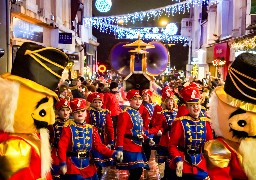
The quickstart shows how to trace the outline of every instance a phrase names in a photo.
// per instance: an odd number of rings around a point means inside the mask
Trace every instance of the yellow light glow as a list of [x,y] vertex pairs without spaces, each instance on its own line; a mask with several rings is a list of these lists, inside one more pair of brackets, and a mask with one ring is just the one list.
[[161,20],[160,22],[161,26],[166,26],[168,23],[168,21],[166,20]]

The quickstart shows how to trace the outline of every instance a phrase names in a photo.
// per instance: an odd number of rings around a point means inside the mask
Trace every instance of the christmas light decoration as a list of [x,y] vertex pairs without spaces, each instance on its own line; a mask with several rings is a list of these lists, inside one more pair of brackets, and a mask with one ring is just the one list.
[[112,5],[112,1],[110,0],[96,0],[95,5],[96,9],[100,12],[106,12],[110,11]]
[[176,34],[178,30],[178,28],[176,24],[175,23],[171,23],[166,26],[166,28],[152,27],[131,28],[126,28],[114,25],[104,24],[96,24],[93,26],[101,31],[99,32],[107,33],[111,34],[112,33],[119,39],[137,39],[139,35],[142,40],[159,40],[167,42],[183,42],[187,41],[187,38],[177,35]]
[[231,48],[233,48],[236,52],[239,51],[244,51],[255,50],[256,48],[256,36],[252,37],[248,37],[240,39],[232,40],[231,43]]
[[[134,23],[137,21],[141,21],[142,22],[146,17],[148,21],[151,18],[157,19],[156,18],[161,16],[164,15],[168,17],[172,16],[177,13],[180,13],[178,14],[189,12],[190,7],[198,6],[209,3],[209,0],[185,0],[187,1],[178,2],[174,4],[163,7],[152,9],[145,11],[131,13],[114,16],[104,16],[100,17],[84,18],[84,25],[88,26],[92,26],[92,24],[103,24],[101,23],[108,24],[117,24],[120,19],[124,21],[125,25],[129,22]],[[217,0],[211,0],[211,4],[217,3]],[[97,0],[100,1],[108,1],[106,0]]]
[[212,62],[214,66],[219,67],[221,67],[225,65],[226,61],[221,59],[214,59]]

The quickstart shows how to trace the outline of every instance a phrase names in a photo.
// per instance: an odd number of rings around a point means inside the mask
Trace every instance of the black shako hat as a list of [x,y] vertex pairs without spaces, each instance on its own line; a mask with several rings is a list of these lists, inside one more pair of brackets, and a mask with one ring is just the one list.
[[[63,52],[58,49],[51,47],[45,47],[34,43],[28,42],[24,42],[18,50],[12,67],[11,74],[8,73],[1,76],[4,78],[12,80],[17,81],[29,87],[38,91],[53,95],[50,91],[54,91],[57,87],[60,79],[61,79],[62,73],[65,68],[67,64],[69,59],[67,55]],[[49,92],[45,92],[49,90]]]
[[235,60],[230,67],[228,73],[224,87],[218,87],[215,92],[220,99],[231,106],[238,107],[247,111],[256,112],[256,56],[255,54],[247,53],[243,53],[238,56],[237,56]]

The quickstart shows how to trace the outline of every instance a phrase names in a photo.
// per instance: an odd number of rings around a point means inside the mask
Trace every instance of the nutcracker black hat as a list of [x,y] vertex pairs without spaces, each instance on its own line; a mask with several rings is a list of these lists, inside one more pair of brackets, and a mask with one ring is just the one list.
[[55,48],[51,47],[45,47],[34,43],[28,42],[24,42],[21,46],[17,52],[11,72],[11,74],[9,73],[2,75],[3,78],[19,82],[26,86],[35,90],[36,91],[42,92],[56,97],[56,93],[53,91],[56,89],[60,79],[61,79],[62,73],[64,69],[68,62],[68,58],[65,53]]
[[230,67],[228,73],[224,87],[217,87],[215,91],[220,100],[234,107],[238,107],[247,111],[256,112],[256,56],[255,54],[247,53],[243,53],[238,56],[237,57]]

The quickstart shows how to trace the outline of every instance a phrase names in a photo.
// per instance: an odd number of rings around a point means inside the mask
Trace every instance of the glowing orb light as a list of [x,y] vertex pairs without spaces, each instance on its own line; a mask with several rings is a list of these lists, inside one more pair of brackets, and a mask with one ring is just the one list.
[[177,25],[174,23],[170,23],[166,26],[165,33],[165,34],[174,35],[177,33],[178,29]]
[[96,9],[100,12],[106,12],[110,11],[112,5],[112,1],[110,0],[96,0],[95,5]]

